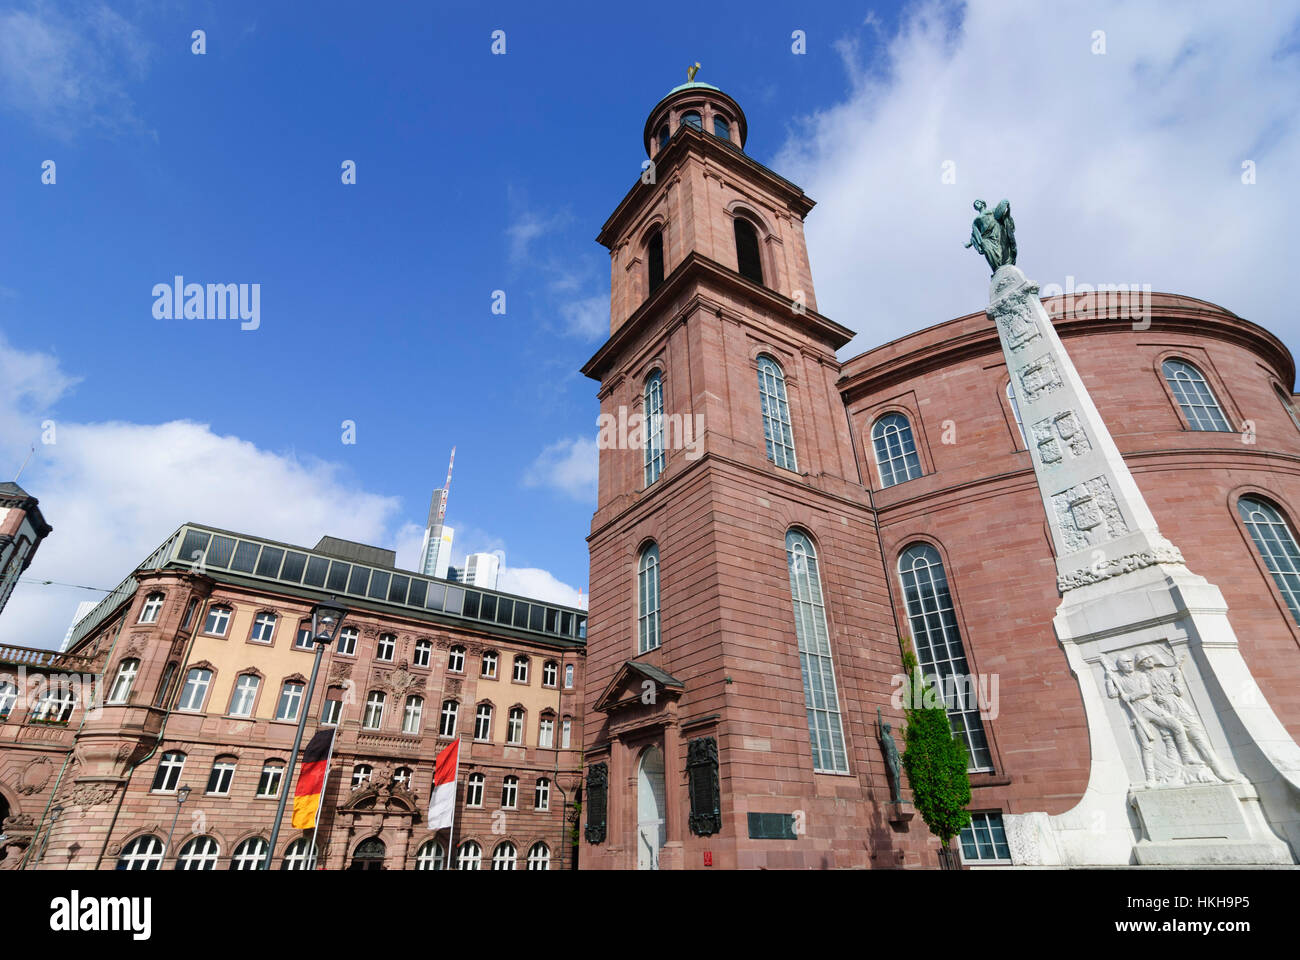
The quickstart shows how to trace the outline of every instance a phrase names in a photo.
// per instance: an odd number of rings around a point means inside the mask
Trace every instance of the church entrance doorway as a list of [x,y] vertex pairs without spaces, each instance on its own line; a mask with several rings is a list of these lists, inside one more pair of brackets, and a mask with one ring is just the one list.
[[663,753],[657,746],[650,746],[641,754],[638,781],[638,869],[649,870],[659,870],[660,851],[666,842],[665,795],[665,769]]

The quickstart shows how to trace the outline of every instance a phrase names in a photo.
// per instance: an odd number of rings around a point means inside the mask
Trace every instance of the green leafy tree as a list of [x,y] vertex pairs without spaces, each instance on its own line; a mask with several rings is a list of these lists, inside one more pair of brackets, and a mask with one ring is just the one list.
[[913,701],[920,690],[919,702],[911,702],[906,709],[905,749],[901,759],[912,791],[914,805],[932,833],[940,839],[945,849],[970,821],[970,814],[966,809],[972,799],[968,771],[968,755],[964,742],[953,736],[951,724],[941,697],[918,672],[917,661],[907,642],[903,639],[903,661],[908,677],[908,690]]

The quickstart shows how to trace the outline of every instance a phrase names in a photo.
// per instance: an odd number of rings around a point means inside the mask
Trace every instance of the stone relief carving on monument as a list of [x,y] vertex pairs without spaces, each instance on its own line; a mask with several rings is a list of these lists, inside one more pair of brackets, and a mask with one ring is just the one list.
[[1064,458],[1064,451],[1068,450],[1073,459],[1082,456],[1092,450],[1091,444],[1073,409],[1036,421],[1031,427],[1039,454],[1039,458],[1044,466],[1051,467],[1061,463]]
[[1023,394],[1028,401],[1034,401],[1062,387],[1063,382],[1054,360],[1050,355],[1043,355],[1029,362],[1019,373]]
[[1066,549],[1071,552],[1098,545],[1128,532],[1128,526],[1122,515],[1106,477],[1095,477],[1053,495],[1052,502]]
[[1098,582],[1140,569],[1158,564],[1185,564],[1183,556],[1178,549],[1172,545],[1110,559],[1100,559],[1086,567],[1064,574],[1058,575],[1057,582],[1058,590],[1063,593],[1067,590]]
[[[996,323],[1004,335],[1008,345],[1013,352],[1019,352],[1030,344],[1039,339],[1041,335],[1035,323],[1020,312],[1011,311],[1000,313],[996,319]],[[1024,297],[1028,298],[1029,292],[1024,291]]]
[[[1170,646],[1166,651],[1143,648],[1118,654],[1113,665],[1100,658],[1105,675],[1107,695],[1123,702],[1140,753],[1147,787],[1177,786],[1200,783],[1234,783],[1239,779],[1226,769],[1212,746],[1196,709],[1190,701],[1181,668],[1186,656],[1175,656]],[[1169,662],[1159,655],[1166,652]]]

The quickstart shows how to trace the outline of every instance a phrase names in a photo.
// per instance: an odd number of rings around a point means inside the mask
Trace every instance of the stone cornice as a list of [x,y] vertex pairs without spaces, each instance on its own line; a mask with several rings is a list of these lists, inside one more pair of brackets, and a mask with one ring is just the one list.
[[[795,312],[794,301],[766,287],[748,280],[735,271],[693,250],[673,271],[660,286],[618,329],[581,369],[584,376],[601,381],[634,340],[643,334],[648,321],[666,308],[692,282],[706,280],[752,302],[756,302],[777,314],[788,315],[792,324],[803,329],[812,338],[826,343],[834,351],[853,338],[854,332],[810,309]],[[673,311],[669,321],[682,316],[695,306],[718,306],[697,292],[684,308]]]

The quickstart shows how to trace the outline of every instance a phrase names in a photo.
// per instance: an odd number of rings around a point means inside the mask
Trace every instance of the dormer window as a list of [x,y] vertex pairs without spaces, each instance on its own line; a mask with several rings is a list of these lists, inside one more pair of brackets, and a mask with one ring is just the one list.
[[681,119],[681,124],[690,126],[698,131],[702,131],[702,122],[701,115],[697,112],[692,111],[684,114]]

